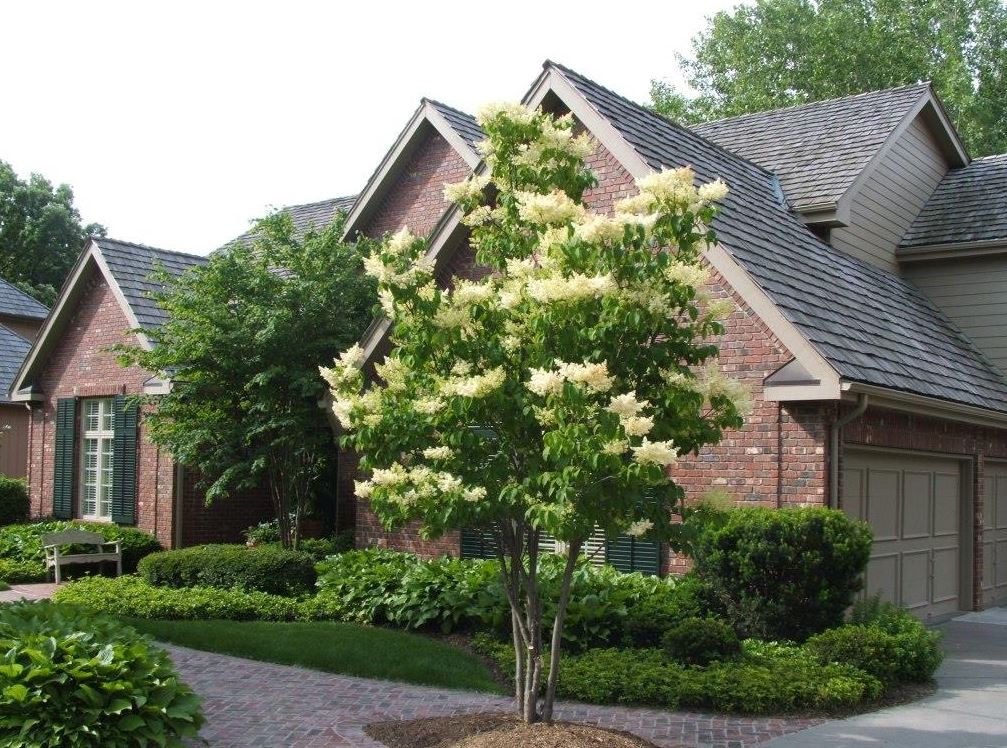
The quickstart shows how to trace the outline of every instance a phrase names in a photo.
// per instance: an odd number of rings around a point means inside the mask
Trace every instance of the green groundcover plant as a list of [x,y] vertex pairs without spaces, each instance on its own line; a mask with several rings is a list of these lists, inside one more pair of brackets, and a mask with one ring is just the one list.
[[45,603],[15,603],[0,607],[0,650],[5,651],[0,667],[0,743],[11,748],[127,748],[147,746],[182,746],[184,738],[196,736],[203,721],[199,699],[178,677],[167,655],[134,630],[108,618],[71,607]]

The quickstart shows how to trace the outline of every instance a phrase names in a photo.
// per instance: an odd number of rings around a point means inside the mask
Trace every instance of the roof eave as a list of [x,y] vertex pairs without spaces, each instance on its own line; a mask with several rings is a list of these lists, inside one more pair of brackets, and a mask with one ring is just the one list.
[[1007,412],[1004,412],[908,392],[855,381],[844,381],[842,385],[844,396],[849,392],[849,397],[858,394],[866,394],[870,396],[871,407],[902,411],[935,418],[998,428],[1007,428]]
[[897,250],[896,257],[901,263],[910,263],[941,259],[955,258],[995,256],[1007,253],[1007,237],[991,239],[961,242],[953,242],[905,247],[901,247]]

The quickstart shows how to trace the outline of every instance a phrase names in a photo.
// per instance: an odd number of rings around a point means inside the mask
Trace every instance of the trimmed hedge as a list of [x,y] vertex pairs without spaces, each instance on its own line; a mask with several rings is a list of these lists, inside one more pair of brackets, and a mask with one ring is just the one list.
[[135,571],[140,560],[146,555],[161,550],[161,545],[152,535],[139,529],[106,523],[54,520],[44,520],[38,522],[0,527],[0,579],[9,582],[43,582],[47,580],[41,536],[48,533],[60,532],[73,528],[101,533],[107,540],[122,540],[123,569],[127,574]]
[[155,745],[181,747],[185,738],[195,738],[203,721],[199,698],[179,679],[169,658],[136,631],[116,621],[73,608],[43,602],[0,605],[0,648],[6,653],[0,666],[0,743],[11,748],[52,748],[105,746],[127,748]]
[[164,551],[147,555],[138,566],[139,574],[152,585],[172,587],[214,587],[228,589],[254,590],[281,595],[301,595],[313,590],[317,579],[313,556],[303,552],[297,552],[270,545],[249,548],[243,545],[203,545],[183,549]]
[[28,519],[30,507],[26,481],[22,479],[17,479],[6,476],[0,475],[0,526],[23,522]]
[[840,511],[821,508],[795,509],[752,508],[728,511],[723,522],[701,534],[695,553],[695,571],[708,586],[714,603],[740,633],[761,638],[803,641],[814,634],[842,624],[845,612],[860,589],[872,542],[871,531],[866,523],[850,519]]
[[736,634],[727,624],[720,620],[708,618],[689,618],[666,632],[662,639],[663,648],[671,659],[685,665],[697,665],[704,666],[716,661],[730,659],[740,654],[741,648]]

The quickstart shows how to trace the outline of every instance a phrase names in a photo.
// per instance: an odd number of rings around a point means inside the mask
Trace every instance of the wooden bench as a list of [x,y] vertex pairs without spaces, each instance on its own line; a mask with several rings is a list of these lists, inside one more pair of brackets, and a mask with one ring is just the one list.
[[[108,561],[115,561],[117,566],[117,576],[122,574],[121,540],[107,541],[102,534],[75,529],[71,529],[63,532],[44,534],[42,539],[46,560],[46,571],[50,568],[54,569],[55,581],[58,585],[61,581],[61,566],[76,564],[87,564]],[[60,548],[67,546],[82,546],[92,546],[94,550],[75,553],[63,553]],[[114,551],[105,550],[110,546],[114,546]]]

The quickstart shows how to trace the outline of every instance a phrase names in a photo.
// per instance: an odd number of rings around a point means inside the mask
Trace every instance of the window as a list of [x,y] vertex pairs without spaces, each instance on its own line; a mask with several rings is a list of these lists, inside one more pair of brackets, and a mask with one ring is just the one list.
[[113,398],[85,400],[83,405],[82,438],[81,514],[84,519],[111,520],[112,509],[113,461],[114,445]]

